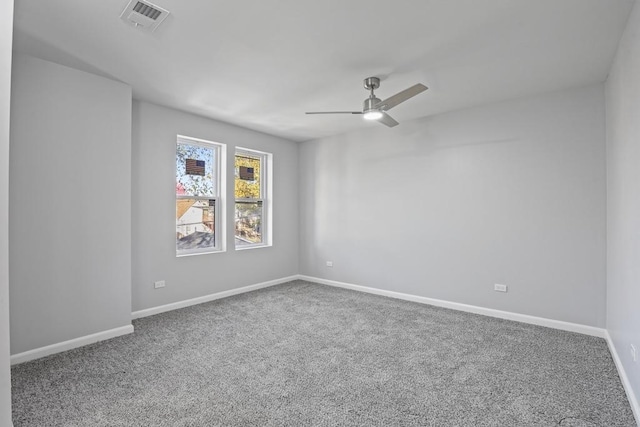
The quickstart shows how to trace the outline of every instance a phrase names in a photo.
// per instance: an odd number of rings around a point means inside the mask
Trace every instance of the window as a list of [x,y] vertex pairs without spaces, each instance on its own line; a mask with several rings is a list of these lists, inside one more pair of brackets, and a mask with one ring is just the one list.
[[271,154],[241,148],[237,148],[235,155],[235,249],[269,246],[271,245],[270,225],[271,189],[270,184]]
[[225,156],[225,145],[182,136],[178,136],[176,151],[176,252],[177,256],[224,251],[223,226],[224,212],[220,189],[224,187],[224,165],[221,161]]

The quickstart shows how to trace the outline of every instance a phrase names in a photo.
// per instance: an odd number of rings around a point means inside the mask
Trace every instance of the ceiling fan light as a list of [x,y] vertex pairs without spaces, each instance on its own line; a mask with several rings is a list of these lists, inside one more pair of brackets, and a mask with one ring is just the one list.
[[364,112],[364,116],[363,114],[364,119],[369,120],[378,120],[382,118],[383,117],[383,113],[381,111],[377,110],[371,110]]

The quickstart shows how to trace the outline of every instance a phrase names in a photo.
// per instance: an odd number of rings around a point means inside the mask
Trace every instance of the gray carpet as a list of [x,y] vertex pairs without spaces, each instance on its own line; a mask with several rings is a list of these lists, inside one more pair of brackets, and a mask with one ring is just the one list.
[[606,344],[602,339],[298,281],[134,321],[136,333],[20,365],[12,369],[14,426],[482,426],[635,426],[633,416]]

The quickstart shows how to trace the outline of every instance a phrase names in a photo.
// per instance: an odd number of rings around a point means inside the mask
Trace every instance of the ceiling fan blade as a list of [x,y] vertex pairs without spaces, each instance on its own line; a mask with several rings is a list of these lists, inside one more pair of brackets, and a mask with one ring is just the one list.
[[419,83],[392,96],[382,101],[376,105],[376,108],[387,111],[401,103],[411,98],[428,89],[425,85]]
[[329,112],[307,112],[304,114],[363,114],[363,112],[359,111],[354,112],[352,111],[333,111]]
[[389,115],[387,113],[383,112],[383,116],[377,121],[389,127],[394,127],[398,125],[399,123]]

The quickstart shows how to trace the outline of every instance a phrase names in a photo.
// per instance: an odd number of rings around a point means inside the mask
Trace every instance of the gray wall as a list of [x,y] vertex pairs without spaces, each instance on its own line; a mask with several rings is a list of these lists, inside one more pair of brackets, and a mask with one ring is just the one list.
[[13,354],[130,324],[131,302],[131,88],[120,83],[28,56],[16,55],[14,59],[11,107],[10,200],[10,271],[11,349]]
[[[152,104],[134,101],[133,112],[133,173],[132,177],[133,193],[133,259],[133,311],[145,309],[297,274],[298,270],[298,251],[297,156],[298,148],[296,143]],[[175,147],[177,134],[227,144],[227,252],[176,258],[175,250]],[[273,247],[235,251],[233,245],[233,160],[235,145],[273,153]],[[166,288],[153,289],[153,281],[166,280]]]
[[633,364],[630,352],[630,344],[634,344],[640,357],[640,311],[638,307],[640,300],[640,28],[640,6],[636,3],[629,20],[606,84],[607,128],[607,280],[607,328],[636,395],[636,399],[640,398],[640,360]]
[[[392,130],[373,123],[370,129],[303,143],[300,149],[301,273],[316,277],[598,327],[605,325],[605,159],[604,90],[602,84],[458,111],[402,124]],[[507,294],[492,291],[495,282],[510,286]],[[325,267],[326,260],[334,261],[334,268]]]
[[0,425],[5,426],[11,425],[11,391],[9,361],[10,348],[9,333],[9,277],[8,226],[9,192],[9,137],[11,70],[13,14],[13,0],[0,2]]

